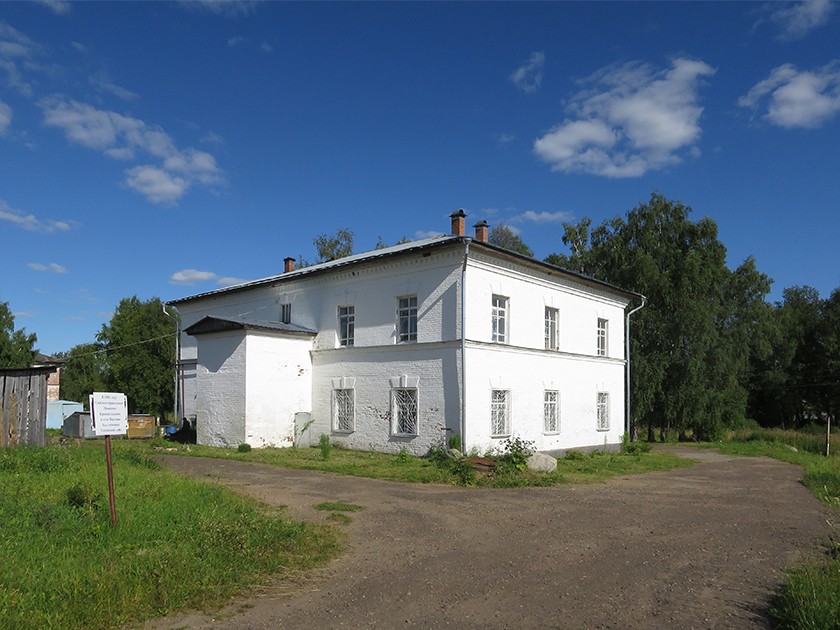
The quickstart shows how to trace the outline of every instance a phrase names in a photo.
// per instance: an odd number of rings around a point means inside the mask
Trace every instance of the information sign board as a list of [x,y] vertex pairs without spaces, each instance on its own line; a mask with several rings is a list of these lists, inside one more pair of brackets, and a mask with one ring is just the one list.
[[90,397],[91,418],[94,431],[97,436],[122,435],[127,434],[128,424],[127,399],[124,393],[102,392],[94,392]]

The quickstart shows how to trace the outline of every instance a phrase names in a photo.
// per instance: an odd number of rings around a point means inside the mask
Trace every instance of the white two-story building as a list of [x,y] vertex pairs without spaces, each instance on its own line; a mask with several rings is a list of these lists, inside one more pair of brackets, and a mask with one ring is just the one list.
[[505,437],[519,436],[543,451],[619,445],[624,428],[625,366],[624,320],[626,307],[638,294],[489,245],[487,223],[476,224],[475,238],[464,236],[464,211],[452,214],[452,235],[426,239],[359,254],[296,270],[290,258],[280,275],[172,301],[182,319],[180,374],[184,414],[195,419],[198,444],[233,446],[246,442],[254,447],[292,445],[303,428],[317,440],[322,433],[348,448],[422,453],[451,435],[460,435],[463,448],[483,451],[500,448]]

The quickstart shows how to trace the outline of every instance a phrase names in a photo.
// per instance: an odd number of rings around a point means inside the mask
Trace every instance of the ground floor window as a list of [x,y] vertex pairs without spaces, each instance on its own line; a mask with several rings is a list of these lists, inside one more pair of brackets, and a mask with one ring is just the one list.
[[609,403],[609,393],[605,392],[597,392],[597,403],[596,407],[597,413],[597,430],[602,431],[610,430]]
[[560,430],[559,405],[559,392],[555,390],[546,390],[544,393],[544,433],[558,433]]
[[393,388],[392,393],[392,433],[396,435],[416,435],[418,432],[418,390],[415,388]]
[[333,389],[333,430],[339,432],[352,432],[354,429],[354,389]]
[[510,435],[511,418],[510,417],[510,394],[509,390],[492,390],[491,395],[491,436],[505,436]]

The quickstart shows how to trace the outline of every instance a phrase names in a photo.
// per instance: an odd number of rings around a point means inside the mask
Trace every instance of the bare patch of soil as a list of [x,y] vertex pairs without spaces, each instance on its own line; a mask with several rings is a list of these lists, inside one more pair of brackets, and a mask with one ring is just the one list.
[[149,622],[146,629],[203,628],[476,628],[766,628],[769,600],[784,578],[783,569],[804,560],[826,536],[827,513],[799,482],[801,468],[765,458],[730,457],[708,450],[668,447],[681,455],[699,460],[694,468],[622,477],[601,484],[503,490],[412,485],[209,459],[166,457],[161,460],[175,472],[216,481],[273,505],[286,505],[290,517],[324,521],[329,515],[312,507],[327,500],[363,505],[347,526],[349,551],[325,569],[264,587],[213,615],[191,613]]

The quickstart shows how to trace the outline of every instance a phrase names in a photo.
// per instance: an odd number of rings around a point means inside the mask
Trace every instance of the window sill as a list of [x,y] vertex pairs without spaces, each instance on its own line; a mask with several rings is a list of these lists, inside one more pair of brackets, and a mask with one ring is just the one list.
[[607,428],[596,428],[596,431],[601,432],[608,432],[610,431],[610,427],[605,427]]
[[333,429],[331,434],[342,435],[349,435],[355,432],[355,429],[347,430]]
[[543,435],[548,436],[556,436],[560,435],[561,432],[560,431],[556,431],[546,432],[544,430]]

